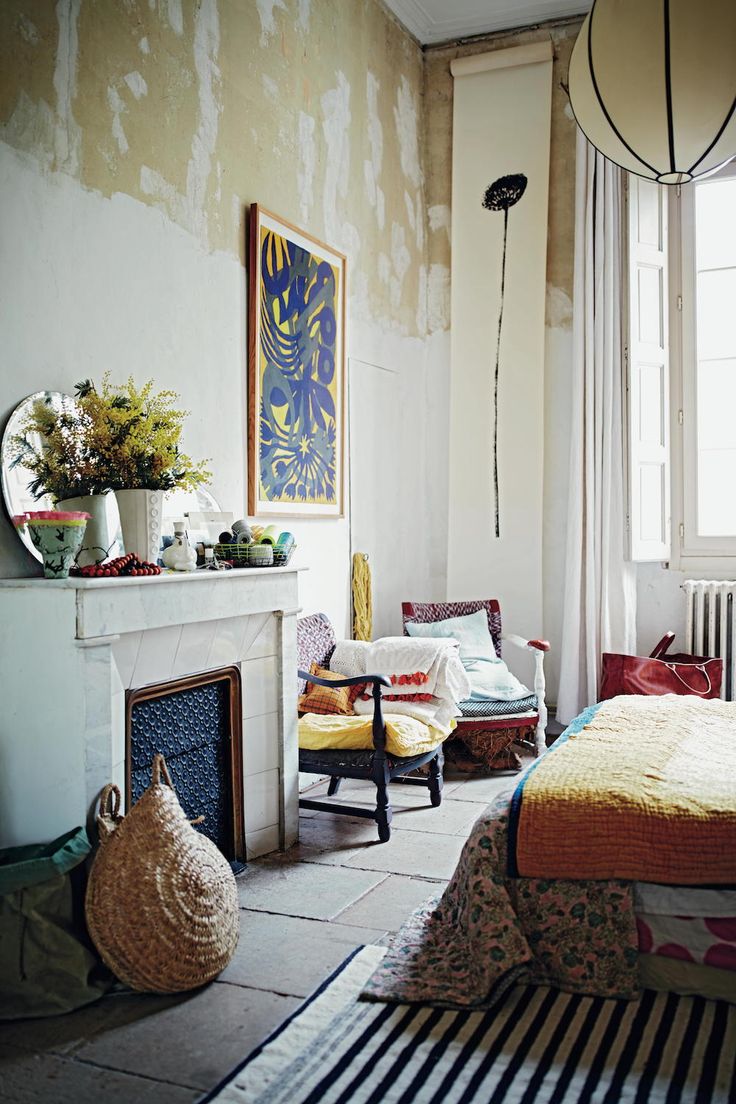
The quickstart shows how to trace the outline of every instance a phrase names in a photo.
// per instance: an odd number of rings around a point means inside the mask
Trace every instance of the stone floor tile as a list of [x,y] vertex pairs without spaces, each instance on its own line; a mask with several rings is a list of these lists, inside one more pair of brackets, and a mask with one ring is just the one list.
[[204,1090],[217,1083],[297,1007],[300,999],[264,991],[216,982],[187,996],[168,1008],[145,1014],[145,1001],[157,1002],[157,997],[143,997],[140,1018],[118,1025],[112,1025],[97,1034],[77,1051],[76,1058],[95,1065]]
[[264,989],[283,994],[304,997],[315,988],[358,946],[379,941],[386,931],[332,924],[307,919],[242,910],[241,915],[241,936],[234,958],[220,977],[221,981]]
[[413,876],[418,875],[434,879],[449,879],[454,871],[465,841],[463,837],[444,835],[426,832],[397,830],[392,829],[390,841],[377,847],[365,847],[347,861],[347,866]]
[[97,1002],[64,1015],[0,1023],[0,1044],[33,1051],[43,1050],[71,1057],[89,1038],[103,1031],[111,1031],[161,1012],[188,998],[180,995],[144,995],[123,988],[110,993]]
[[342,866],[336,869],[299,862],[276,861],[253,864],[238,879],[239,900],[242,908],[324,920],[332,918],[377,885],[383,879],[381,875],[362,870],[353,870]]
[[453,801],[472,802],[488,804],[495,799],[497,795],[507,789],[511,793],[515,787],[520,776],[520,772],[514,773],[499,773],[492,776],[472,776],[465,779],[462,784],[453,792]]
[[428,832],[446,835],[469,834],[475,821],[487,808],[487,802],[472,802],[464,800],[452,801],[444,800],[438,808],[410,808],[393,806],[393,814],[392,829]]
[[190,1104],[201,1096],[200,1091],[99,1067],[53,1054],[33,1054],[0,1045],[0,1101],[9,1104],[126,1104]]
[[284,856],[287,861],[299,861],[324,863],[330,865],[343,865],[359,850],[367,846],[380,845],[376,824],[372,820],[346,816],[341,814],[320,813],[312,819],[300,820],[300,842]]
[[447,883],[443,881],[433,882],[416,879],[400,875],[390,875],[356,903],[350,906],[336,917],[334,923],[351,925],[360,927],[364,926],[375,929],[386,928],[390,931],[397,931],[413,911],[431,897],[442,893]]
[[[376,807],[376,788],[374,783],[357,780],[345,779],[342,784],[337,795],[328,799],[340,804],[356,804],[362,806]],[[421,786],[415,786],[398,782],[390,784],[388,792],[392,806],[424,806],[431,807],[430,797],[428,788]],[[320,791],[309,795],[322,800],[327,794],[327,782],[320,786]]]

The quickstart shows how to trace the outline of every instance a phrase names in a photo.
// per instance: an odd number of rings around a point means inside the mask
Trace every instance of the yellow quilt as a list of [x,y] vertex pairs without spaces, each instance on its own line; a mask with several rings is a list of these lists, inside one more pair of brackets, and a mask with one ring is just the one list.
[[736,884],[736,703],[668,695],[661,697],[620,697],[604,703],[580,731],[573,733],[535,766],[517,788],[510,835],[518,873],[523,876],[597,880],[628,879],[674,884]]
[[[329,749],[352,750],[369,749],[373,747],[372,726],[372,716],[319,715],[308,713],[299,719],[298,736],[299,747],[306,750],[320,750]],[[386,747],[389,753],[398,757],[421,755],[438,747],[446,737],[442,733],[413,717],[401,714],[384,714],[387,738]]]

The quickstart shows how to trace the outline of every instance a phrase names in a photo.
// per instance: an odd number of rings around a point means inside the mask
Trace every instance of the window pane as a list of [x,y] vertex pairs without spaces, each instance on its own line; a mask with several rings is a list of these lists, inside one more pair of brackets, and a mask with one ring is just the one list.
[[700,363],[698,371],[698,434],[702,449],[736,449],[736,359],[727,359]]
[[736,420],[733,415],[736,405],[736,359],[702,362],[698,367],[698,530],[699,536],[736,536],[736,482]]
[[736,535],[736,495],[733,490],[736,486],[736,448],[732,449],[704,449],[699,452],[698,483],[698,532],[700,536],[729,536]]
[[727,358],[736,356],[736,268],[698,273],[697,314],[697,352],[699,361],[717,358]]
[[736,178],[722,181],[704,182],[696,185],[696,227],[697,251],[696,266],[698,270],[734,265],[736,255]]

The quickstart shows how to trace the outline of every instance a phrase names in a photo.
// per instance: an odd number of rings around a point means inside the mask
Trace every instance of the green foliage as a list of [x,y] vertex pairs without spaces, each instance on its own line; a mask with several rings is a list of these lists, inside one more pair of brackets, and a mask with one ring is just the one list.
[[111,490],[133,489],[170,490],[176,488],[191,489],[208,482],[211,476],[204,462],[194,463],[189,456],[180,451],[179,442],[187,412],[175,408],[176,392],[166,390],[155,393],[151,379],[138,390],[131,376],[124,385],[114,387],[106,373],[99,390],[91,380],[78,382],[73,407],[60,410],[47,398],[35,402],[20,434],[13,438],[15,453],[13,464],[21,464],[34,474],[28,488],[36,499],[48,493],[56,501],[84,495],[105,493]]

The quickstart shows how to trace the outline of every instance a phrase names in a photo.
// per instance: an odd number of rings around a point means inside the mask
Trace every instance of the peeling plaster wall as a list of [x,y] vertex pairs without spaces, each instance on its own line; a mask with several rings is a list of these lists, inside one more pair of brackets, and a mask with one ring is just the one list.
[[[426,197],[428,208],[428,325],[431,335],[428,346],[428,362],[433,363],[433,345],[450,325],[450,243],[453,82],[449,64],[454,58],[551,39],[554,50],[551,125],[548,238],[547,243],[547,299],[545,329],[543,570],[544,626],[516,624],[507,614],[506,629],[533,636],[543,632],[554,645],[546,663],[549,700],[555,701],[558,681],[562,615],[562,589],[559,581],[564,577],[570,424],[569,404],[571,352],[575,163],[575,126],[561,82],[566,83],[569,58],[581,21],[572,20],[483,37],[465,43],[433,48],[426,51],[425,82]],[[520,171],[521,166],[509,166],[509,171]]]
[[[99,378],[104,370],[178,389],[191,412],[184,443],[188,453],[212,458],[213,492],[225,508],[245,511],[245,226],[247,206],[255,200],[348,254],[348,361],[366,402],[372,402],[371,377],[360,375],[364,363],[393,371],[412,408],[390,434],[381,426],[377,438],[355,433],[353,467],[370,471],[377,449],[394,464],[395,484],[352,504],[353,520],[363,532],[378,527],[395,549],[393,578],[375,578],[375,603],[386,630],[400,614],[386,603],[419,579],[423,592],[439,593],[443,565],[430,550],[442,544],[443,484],[433,434],[443,434],[443,410],[434,381],[443,357],[427,362],[427,332],[446,329],[447,319],[428,260],[423,123],[423,59],[419,46],[375,0],[60,0],[7,0],[0,8],[0,157],[4,364],[0,380],[0,419],[26,394],[45,387],[68,390],[85,375]],[[348,628],[350,516],[342,521],[293,521],[303,561],[311,566],[302,590],[305,609],[325,608],[342,633]],[[0,523],[0,575],[28,573],[29,565],[4,518]],[[407,468],[412,494],[396,493]]]

